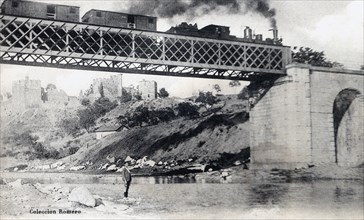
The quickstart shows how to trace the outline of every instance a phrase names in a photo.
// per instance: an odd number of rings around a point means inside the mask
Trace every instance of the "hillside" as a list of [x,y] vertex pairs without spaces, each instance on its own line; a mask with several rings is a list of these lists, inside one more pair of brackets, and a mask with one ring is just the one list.
[[61,120],[68,118],[75,117],[80,106],[80,105],[71,106],[59,105],[50,105],[44,104],[37,108],[32,108],[21,110],[16,109],[10,102],[6,103],[1,103],[1,155],[3,156],[8,154],[19,157],[21,159],[29,157],[23,154],[30,151],[32,145],[36,142],[41,143],[45,146],[59,150],[63,147],[65,142],[72,140],[72,136],[67,135],[59,125]]
[[[109,162],[108,158],[115,158],[115,162],[119,160],[124,161],[128,156],[137,159],[147,157],[156,162],[177,161],[181,166],[189,161],[194,163],[213,164],[217,166],[223,166],[227,163],[232,163],[236,160],[242,161],[249,158],[249,129],[248,114],[243,111],[244,107],[241,100],[237,100],[235,96],[220,96],[217,103],[211,106],[186,100],[173,98],[159,99],[148,101],[138,101],[121,104],[97,120],[94,129],[120,123],[120,118],[136,111],[141,106],[154,111],[169,108],[176,112],[176,108],[180,102],[188,102],[197,107],[200,117],[177,117],[171,120],[154,124],[143,124],[139,126],[130,127],[130,129],[115,133],[98,140],[93,133],[83,132],[76,137],[64,136],[54,119],[72,116],[72,111],[53,111],[52,115],[43,110],[29,110],[22,115],[35,113],[31,111],[43,112],[36,121],[36,116],[20,117],[7,124],[10,129],[19,126],[19,122],[22,118],[26,126],[22,125],[23,130],[32,129],[37,134],[52,134],[42,139],[46,145],[58,145],[58,149],[72,146],[78,149],[75,154],[59,159],[65,163],[67,169],[73,166],[85,164],[91,164],[87,169],[98,169],[102,165]],[[38,165],[28,161],[29,169],[34,168]],[[54,135],[53,139],[48,137]]]

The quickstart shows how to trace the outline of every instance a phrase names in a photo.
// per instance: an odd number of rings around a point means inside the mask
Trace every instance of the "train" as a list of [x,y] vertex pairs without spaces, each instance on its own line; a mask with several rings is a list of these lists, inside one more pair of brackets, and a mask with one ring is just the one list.
[[[34,30],[38,33],[36,38],[31,41],[22,35],[30,32],[30,27],[20,23],[13,27],[2,30],[2,34],[7,34],[10,30],[14,30],[3,46],[7,46],[8,42],[14,47],[23,48],[28,46],[47,51],[62,51],[74,53],[95,55],[125,57],[183,62],[191,62],[205,64],[214,64],[230,66],[248,65],[257,68],[261,66],[278,65],[280,55],[273,57],[278,61],[272,62],[262,61],[258,58],[269,53],[258,49],[250,51],[255,59],[243,61],[243,57],[234,55],[244,53],[243,48],[233,43],[238,42],[245,42],[264,45],[282,46],[282,39],[278,39],[278,31],[273,28],[273,38],[268,38],[264,40],[261,34],[253,35],[253,30],[248,27],[244,28],[244,36],[241,38],[231,35],[229,27],[213,24],[208,25],[200,29],[195,25],[185,23],[172,27],[165,32],[170,34],[163,38],[157,31],[157,17],[92,9],[87,12],[80,18],[80,8],[75,6],[52,4],[19,0],[4,0],[1,6],[1,14],[67,22],[113,27],[126,29],[122,32],[113,30],[108,32],[96,31],[91,27],[86,27],[68,30],[54,25],[39,24]],[[132,29],[158,33],[156,35],[150,34],[129,34]],[[204,39],[215,39],[233,42],[226,42],[219,48],[215,41],[207,41]],[[172,35],[197,37],[195,41],[182,37],[171,37]]]
[[[30,17],[63,21],[67,22],[80,22],[88,24],[126,28],[141,30],[157,31],[157,17],[144,15],[126,13],[92,9],[88,11],[80,18],[80,8],[76,6],[65,5],[36,2],[20,0],[4,0],[1,6],[1,14]],[[278,31],[276,28],[272,29],[273,33],[273,38],[267,38],[263,41],[263,36],[260,34],[253,35],[252,29],[247,26],[244,30],[244,38],[239,38],[230,34],[230,27],[213,24],[208,25],[200,29],[197,28],[197,25],[193,25],[182,22],[181,24],[171,28],[165,32],[176,34],[198,37],[218,39],[235,41],[250,42],[265,44],[282,45],[282,39],[278,39]]]

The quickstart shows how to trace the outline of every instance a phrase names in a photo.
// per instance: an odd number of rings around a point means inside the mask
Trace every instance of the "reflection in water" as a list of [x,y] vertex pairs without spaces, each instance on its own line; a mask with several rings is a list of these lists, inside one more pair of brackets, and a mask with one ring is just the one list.
[[357,193],[355,191],[352,187],[342,187],[336,186],[334,193],[335,202],[339,202],[338,203],[345,201],[352,201]]
[[254,185],[251,185],[249,189],[248,199],[249,203],[250,206],[254,206],[258,204],[263,205],[275,205],[281,203],[281,199],[288,191],[288,187],[287,185],[279,184],[281,185],[275,184],[258,184]]
[[153,177],[134,177],[133,179],[133,183],[140,184],[168,184],[187,183],[196,183],[196,180],[193,178],[182,176],[155,176]]

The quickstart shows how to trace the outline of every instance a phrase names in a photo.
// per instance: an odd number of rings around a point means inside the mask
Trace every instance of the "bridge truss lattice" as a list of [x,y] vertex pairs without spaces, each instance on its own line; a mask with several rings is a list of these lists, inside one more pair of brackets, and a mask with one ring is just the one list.
[[291,59],[290,48],[276,45],[260,44],[238,41],[232,41],[186,36],[157,32],[85,24],[5,15],[0,15],[0,62],[2,63],[76,69],[149,74],[206,78],[246,80],[257,80],[285,74],[284,69]]

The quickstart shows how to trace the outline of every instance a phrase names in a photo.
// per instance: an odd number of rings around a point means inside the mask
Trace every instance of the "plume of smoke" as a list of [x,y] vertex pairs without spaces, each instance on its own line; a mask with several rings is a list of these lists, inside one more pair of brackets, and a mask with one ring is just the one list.
[[257,14],[261,15],[269,20],[272,28],[276,28],[276,19],[274,18],[276,14],[276,10],[274,8],[270,8],[269,1],[270,0],[242,0],[243,3],[248,13],[250,11]]
[[270,8],[269,0],[132,0],[130,4],[129,11],[130,13],[151,15],[156,16],[163,18],[172,18],[177,15],[181,15],[186,17],[187,19],[191,20],[195,17],[204,15],[209,13],[215,10],[220,7],[227,9],[230,14],[248,13],[249,12],[258,14],[270,20],[271,25],[274,29],[276,26],[276,21],[274,17],[276,13],[275,9]]
[[177,15],[183,15],[191,19],[195,17],[210,13],[212,11],[216,10],[216,8],[221,6],[229,10],[229,12],[237,13],[240,9],[240,5],[238,4],[236,0],[188,0],[190,1],[182,0],[146,0],[142,1],[138,0],[133,0],[129,9],[130,13],[147,14],[157,16],[163,18],[171,18]]

